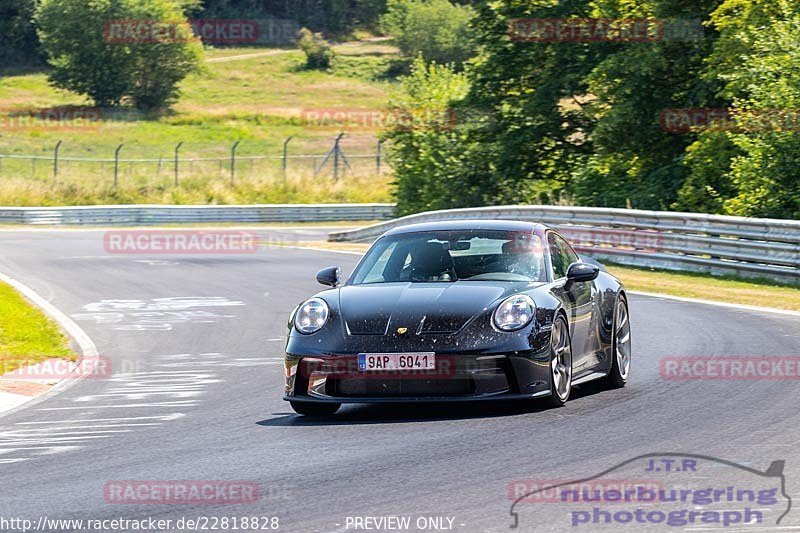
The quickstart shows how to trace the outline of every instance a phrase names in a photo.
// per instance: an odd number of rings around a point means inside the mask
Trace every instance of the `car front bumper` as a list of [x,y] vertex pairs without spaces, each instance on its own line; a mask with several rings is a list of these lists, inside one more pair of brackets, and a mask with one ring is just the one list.
[[287,355],[285,362],[286,376],[285,400],[330,403],[379,403],[444,402],[529,399],[550,394],[550,373],[549,354],[510,354],[437,354],[436,370],[374,373],[358,371],[357,355],[311,356]]

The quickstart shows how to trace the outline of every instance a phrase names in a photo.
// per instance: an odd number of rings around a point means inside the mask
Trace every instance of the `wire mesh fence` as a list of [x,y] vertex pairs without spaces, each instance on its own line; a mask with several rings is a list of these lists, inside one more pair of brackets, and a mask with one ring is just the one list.
[[159,150],[159,155],[136,153],[136,157],[127,156],[125,144],[118,145],[112,153],[104,157],[64,155],[59,141],[46,155],[14,154],[0,149],[0,179],[9,178],[55,183],[61,186],[70,184],[81,185],[91,184],[112,187],[158,188],[177,187],[199,180],[213,180],[232,185],[263,179],[277,180],[298,177],[322,177],[336,181],[355,177],[360,179],[385,176],[388,171],[383,146],[379,143],[373,153],[349,153],[341,146],[341,134],[329,149],[318,153],[289,154],[289,138],[284,142],[282,153],[275,155],[238,154],[239,143],[233,143],[229,146],[188,153],[183,143],[178,143],[169,150]]

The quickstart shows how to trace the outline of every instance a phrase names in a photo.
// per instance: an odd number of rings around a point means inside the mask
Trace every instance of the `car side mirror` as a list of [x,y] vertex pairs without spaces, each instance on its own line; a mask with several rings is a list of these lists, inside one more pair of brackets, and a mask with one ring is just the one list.
[[332,287],[337,287],[341,279],[341,268],[334,266],[332,266],[319,271],[316,276],[316,279],[320,284]]
[[567,273],[567,283],[572,283],[589,282],[594,280],[598,277],[600,270],[597,266],[581,262],[575,262],[569,266]]

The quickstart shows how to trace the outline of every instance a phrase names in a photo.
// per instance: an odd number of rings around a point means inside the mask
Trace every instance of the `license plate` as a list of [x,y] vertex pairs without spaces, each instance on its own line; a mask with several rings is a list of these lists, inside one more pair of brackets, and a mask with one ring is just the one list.
[[360,372],[379,371],[416,370],[436,370],[435,355],[432,351],[431,353],[393,353],[371,354],[358,354],[358,367]]

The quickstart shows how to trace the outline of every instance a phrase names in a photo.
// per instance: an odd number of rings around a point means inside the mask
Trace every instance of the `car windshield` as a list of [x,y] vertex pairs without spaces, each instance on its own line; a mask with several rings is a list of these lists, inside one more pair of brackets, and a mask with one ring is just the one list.
[[540,239],[531,233],[495,230],[470,230],[466,231],[439,231],[402,234],[384,237],[375,243],[367,253],[351,278],[350,283],[354,285],[403,282],[507,281],[512,282],[546,282],[545,262]]

